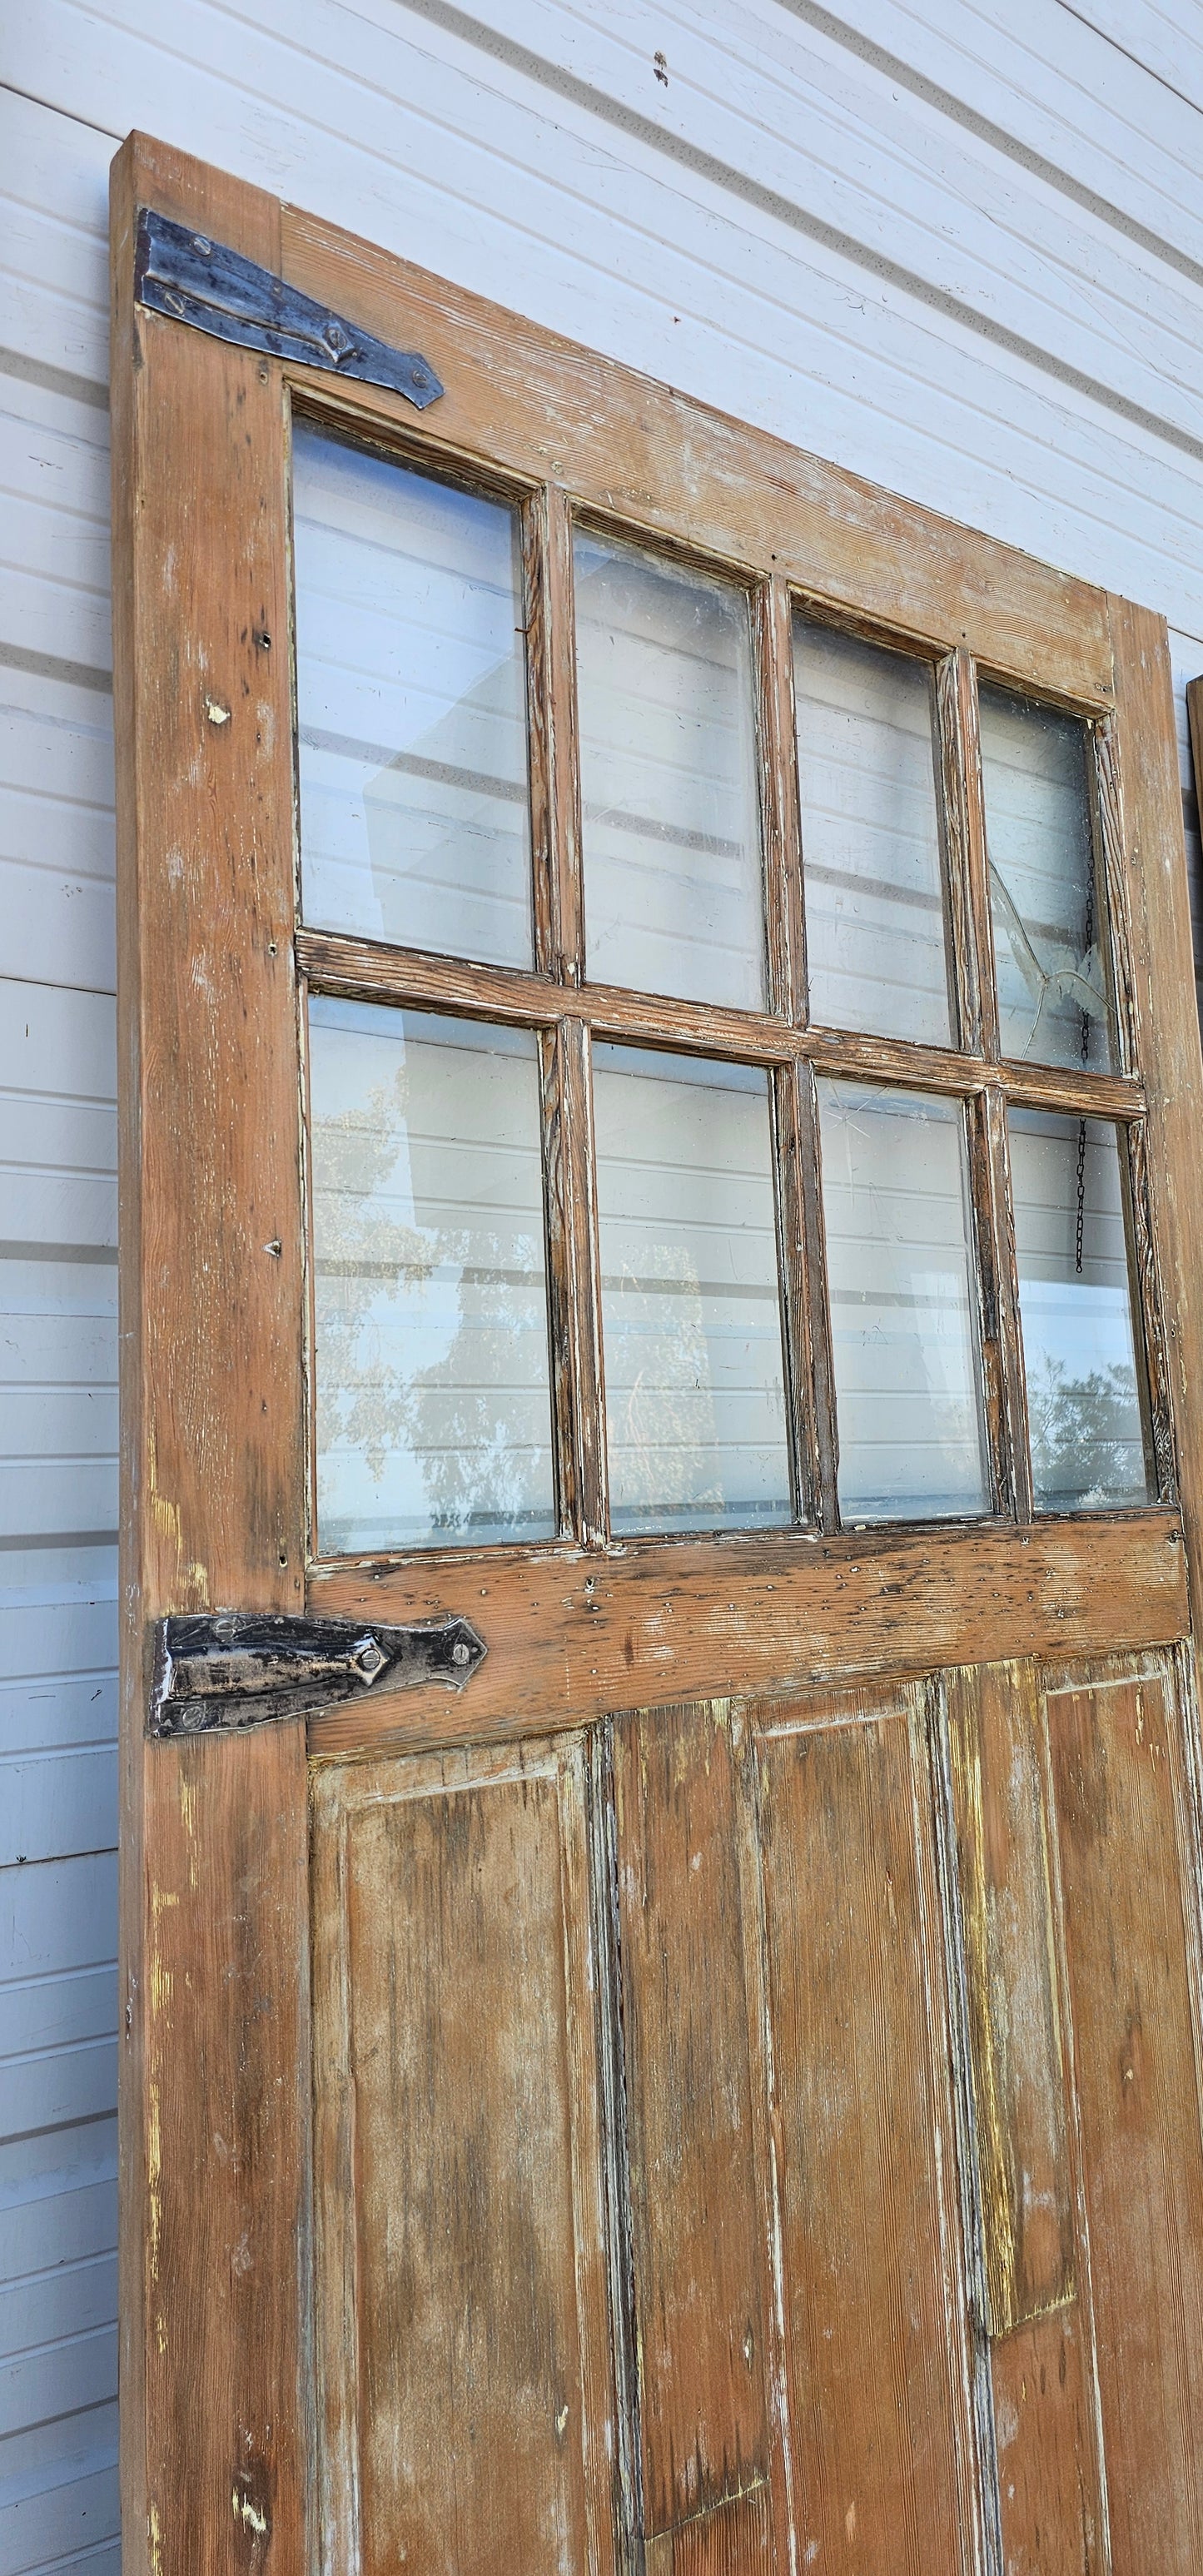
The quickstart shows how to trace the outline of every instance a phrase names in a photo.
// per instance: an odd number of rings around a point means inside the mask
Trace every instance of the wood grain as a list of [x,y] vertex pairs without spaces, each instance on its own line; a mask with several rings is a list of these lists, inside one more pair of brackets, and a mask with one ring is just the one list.
[[1203,2166],[1190,1962],[1193,1940],[1180,1873],[1181,1786],[1176,1707],[1167,1677],[1155,1675],[1048,1692],[1047,1702],[1065,1946],[1088,2229],[1114,2576],[1144,2576],[1153,2533],[1159,2576],[1189,2576],[1203,2561]]
[[972,657],[962,649],[940,662],[935,677],[935,712],[943,794],[944,856],[956,988],[959,1043],[964,1052],[991,1058],[997,1055],[997,1021],[989,931],[984,846],[984,817],[977,718],[976,677]]
[[1101,2576],[1107,2565],[1105,2516],[1100,2502],[1089,2359],[1076,2303],[1028,2323],[993,2345],[990,2357],[996,2430],[1004,2576]]
[[818,1537],[795,1533],[649,1544],[622,1552],[551,1551],[507,1560],[448,1555],[399,1566],[385,1559],[312,1568],[308,1599],[325,1614],[399,1621],[466,1611],[487,1641],[489,1657],[460,1699],[434,1687],[355,1703],[310,1721],[315,1751],[464,1737],[578,1723],[613,1710],[744,1691],[780,1691],[864,1674],[919,1673],[953,1663],[1002,1660],[1017,1654],[1065,1656],[1175,1639],[1187,1633],[1183,1554],[1176,1515],[1152,1511],[1076,1522],[1045,1522],[1024,1533],[1004,1525]]
[[768,2220],[762,2138],[754,2100],[750,2032],[761,1999],[748,1979],[746,1950],[758,1950],[759,1925],[744,1922],[741,1846],[755,1842],[755,1805],[741,1786],[729,1707],[718,1703],[624,1718],[613,1730],[617,1877],[645,2534],[650,2539],[769,2479],[770,2451]]
[[524,481],[561,481],[590,512],[643,533],[687,534],[691,547],[741,571],[778,574],[814,599],[872,621],[882,632],[949,650],[963,644],[1014,681],[1090,707],[1110,703],[1111,663],[1101,596],[1090,587],[921,509],[478,298],[290,206],[283,210],[283,269],[290,282],[399,346],[422,348],[447,390],[418,425],[399,399],[342,385],[335,400],[345,413],[396,419],[411,447],[426,443],[500,466]]
[[1066,2127],[1065,2086],[1050,1893],[1039,1721],[1032,1667],[1011,1664],[949,1674],[946,1686],[978,2164],[991,2334],[998,2337],[1073,2297],[1075,2286],[1072,2185]]
[[953,2114],[948,2092],[944,1997],[935,1921],[929,1802],[922,1753],[905,1708],[874,1713],[871,1696],[849,1722],[762,1737],[764,1883],[790,2418],[794,2446],[798,2563],[912,2576],[973,2566],[974,2522],[964,2296],[953,2236]]
[[1132,935],[1132,999],[1137,1057],[1148,1091],[1148,1193],[1164,1291],[1163,1323],[1168,1359],[1167,1379],[1188,1554],[1193,1621],[1197,1634],[1203,1609],[1203,1429],[1198,1395],[1203,1386],[1203,1200],[1198,1181],[1198,1140],[1203,1120],[1203,1064],[1191,965],[1192,947],[1170,659],[1164,622],[1149,612],[1113,598],[1109,605],[1118,702],[1111,751],[1126,867],[1126,896]]
[[519,1758],[471,1754],[429,1762],[324,1767],[314,1782],[315,2096],[319,2222],[317,2284],[325,2441],[323,2520],[329,2561],[381,2576],[411,2565],[457,2576],[549,2576],[613,2566],[605,2285],[582,1745],[527,1745]]
[[540,1038],[545,1197],[547,1214],[550,1351],[560,1524],[583,1546],[602,1544],[608,1528],[607,1471],[589,1031],[580,1020],[568,1020]]
[[1022,1104],[1078,1109],[1100,1117],[1137,1118],[1145,1108],[1144,1087],[1137,1079],[1016,1062],[1000,1068],[979,1058],[848,1031],[790,1026],[779,1015],[747,1013],[592,984],[570,992],[551,977],[403,949],[321,930],[300,929],[295,940],[298,969],[316,989],[356,997],[446,1009],[514,1024],[550,1027],[567,1018],[585,1020],[598,1036],[770,1065],[808,1062],[821,1072],[869,1077],[921,1091],[968,1097],[993,1084]]
[[793,662],[792,604],[786,584],[776,579],[759,587],[752,600],[758,756],[768,943],[770,1006],[788,1021],[806,1018],[805,918],[803,901]]
[[[299,1144],[293,997],[289,660],[281,391],[268,365],[132,308],[133,221],[140,199],[278,267],[279,207],[272,199],[137,136],[117,156],[112,183],[115,708],[118,782],[122,1452],[122,1959],[126,2038],[121,2079],[123,2528],[132,2576],[188,2576],[198,2566],[289,2572],[307,2559],[310,2413],[305,2305],[309,2176],[304,1730],[287,1725],[252,1743],[148,1749],[144,1742],[144,1625],[165,1613],[225,1602],[247,1609],[300,1606],[304,1560]],[[183,541],[183,497],[205,544]],[[228,1115],[229,1100],[255,1101],[254,1119]]]
[[770,1077],[780,1265],[783,1289],[794,1509],[799,1519],[828,1531],[839,1527],[836,1482],[834,1381],[823,1255],[823,1216],[818,1164],[818,1124],[813,1078],[805,1067],[781,1067]]
[[564,495],[551,485],[529,499],[524,513],[527,614],[528,713],[535,869],[536,963],[541,971],[569,987],[579,984],[585,967],[575,673],[572,532]]
[[645,2555],[645,2576],[771,2576],[779,2563],[774,2555],[770,2497],[767,2485],[762,2484],[701,2513],[672,2532],[649,2542]]

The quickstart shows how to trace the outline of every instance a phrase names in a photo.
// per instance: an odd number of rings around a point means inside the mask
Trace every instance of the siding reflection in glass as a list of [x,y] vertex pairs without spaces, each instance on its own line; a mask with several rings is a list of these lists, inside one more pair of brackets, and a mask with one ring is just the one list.
[[764,1001],[763,903],[749,607],[743,591],[578,531],[574,551],[587,971],[590,980],[758,1010]]
[[1009,1124],[1016,1246],[1034,1490],[1037,1509],[1055,1512],[1143,1503],[1153,1494],[1142,1418],[1117,1130],[1110,1122],[1010,1109]]
[[747,1068],[599,1046],[594,1051],[594,1086],[611,1520],[615,1533],[751,1526],[788,1522],[791,1516],[767,1076]]
[[309,1005],[319,1548],[327,1554],[547,1537],[555,1527],[536,1039],[532,1035],[371,1005],[316,998]]
[[1104,958],[1102,898],[1088,804],[1085,729],[1079,721],[984,685],[980,694],[982,767],[1002,1053],[1013,1058],[1107,1070],[1113,1063]]
[[934,752],[932,676],[924,663],[797,617],[794,629],[795,685],[810,1018],[812,1022],[947,1046],[952,1035]]
[[963,1113],[957,1102],[825,1079],[819,1082],[823,1187],[839,1440],[839,1500],[846,1521],[968,1516],[989,1509],[989,1490],[979,1394],[977,1340],[971,1285],[971,1229]]
[[297,426],[293,450],[298,725],[303,911],[308,923],[483,960],[529,967],[533,955],[522,575],[516,515],[508,508]]

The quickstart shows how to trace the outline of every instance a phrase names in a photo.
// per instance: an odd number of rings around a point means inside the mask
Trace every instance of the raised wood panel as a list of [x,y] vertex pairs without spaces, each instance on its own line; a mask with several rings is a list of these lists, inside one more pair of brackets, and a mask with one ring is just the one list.
[[600,2576],[612,2562],[612,2407],[606,2358],[605,2285],[582,1745],[319,1769],[313,1791],[318,2345],[323,2387],[323,2527],[329,2567],[352,2561],[367,2576],[430,2568],[448,2576],[560,2576],[564,2568]]
[[1203,2160],[1191,1985],[1192,1933],[1185,1917],[1179,1846],[1181,1777],[1178,1713],[1168,1672],[1050,1691],[1046,1704],[1055,1795],[1063,1922],[1098,2353],[1098,2370],[1114,2576],[1147,2576],[1152,2545],[1159,2576],[1191,2576],[1203,2561]]
[[[720,1703],[624,1718],[614,1729],[616,1876],[632,2233],[634,2307],[645,2530],[650,2539],[768,2480],[771,2454],[769,2233],[764,2171],[763,2108],[754,2091],[753,2033],[760,2016],[753,1806],[741,1777],[730,1706]],[[750,1874],[753,1915],[746,1922],[744,1890]]]
[[798,2563],[901,2576],[967,2569],[975,2563],[964,2294],[955,2249],[954,2152],[924,1753],[907,1702],[881,1694],[847,1710],[844,1721],[765,1733],[759,1743],[764,1789],[764,1891],[780,2201],[781,2253]]
[[1151,1512],[1073,1524],[856,1534],[826,1540],[803,1534],[672,1544],[597,1555],[550,1551],[523,1561],[446,1557],[406,1566],[337,1564],[311,1569],[307,1597],[322,1612],[389,1620],[469,1612],[489,1647],[488,1660],[458,1702],[434,1687],[333,1711],[311,1723],[311,1746],[320,1751],[574,1724],[615,1709],[746,1691],[797,1689],[848,1678],[1031,1655],[1101,1652],[1180,1638],[1187,1628],[1184,1557],[1176,1514]]
[[1072,2303],[1026,2324],[993,2345],[990,2357],[997,2453],[1003,2576],[1101,2576],[1107,2564],[1104,2516],[1100,2503],[1090,2353],[1080,2306]]
[[1044,1803],[1039,1716],[1032,1668],[1012,1664],[951,1674],[946,1685],[979,2179],[991,2334],[1000,2336],[1073,2296],[1075,2284],[1073,2208]]

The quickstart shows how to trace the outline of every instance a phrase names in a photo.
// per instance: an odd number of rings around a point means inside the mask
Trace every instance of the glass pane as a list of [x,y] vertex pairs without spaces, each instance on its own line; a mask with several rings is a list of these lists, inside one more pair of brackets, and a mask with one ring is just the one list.
[[1112,1123],[1011,1109],[1009,1119],[1016,1244],[1035,1500],[1039,1510],[1066,1511],[1145,1502],[1151,1495],[1142,1425],[1117,1133]]
[[1005,1056],[1106,1070],[1112,1066],[1100,899],[1087,794],[1085,729],[1080,723],[992,688],[981,688],[981,735],[985,810],[1002,1050]]
[[316,998],[310,1003],[311,1157],[313,1191],[318,1537],[324,1554],[548,1537],[555,1529],[537,1059],[534,1035],[375,1006]]
[[932,687],[928,666],[797,617],[793,633],[810,1015],[814,1023],[944,1045],[952,1040],[934,754]]
[[590,980],[759,1010],[764,1000],[762,889],[749,610],[744,592],[578,532],[574,546],[587,961]]
[[603,1046],[594,1050],[594,1087],[611,1518],[615,1533],[782,1523],[791,1519],[767,1078],[764,1072]]
[[979,1397],[967,1161],[962,1110],[956,1102],[822,1079],[819,1088],[823,1187],[839,1440],[839,1498],[844,1519],[862,1521],[968,1515],[989,1509],[989,1485]]
[[467,957],[529,967],[533,957],[522,584],[516,517],[511,510],[297,426],[294,435],[294,534],[303,911],[309,923]]

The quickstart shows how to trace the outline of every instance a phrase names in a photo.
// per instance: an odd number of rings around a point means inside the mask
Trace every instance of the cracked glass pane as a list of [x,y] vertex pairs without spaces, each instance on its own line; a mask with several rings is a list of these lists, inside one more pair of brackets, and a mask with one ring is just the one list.
[[1079,722],[985,685],[981,691],[981,743],[989,875],[997,973],[1001,1045],[1004,1057],[1105,1071],[1113,1068],[1102,887],[1091,825],[1086,774],[1086,728]]

